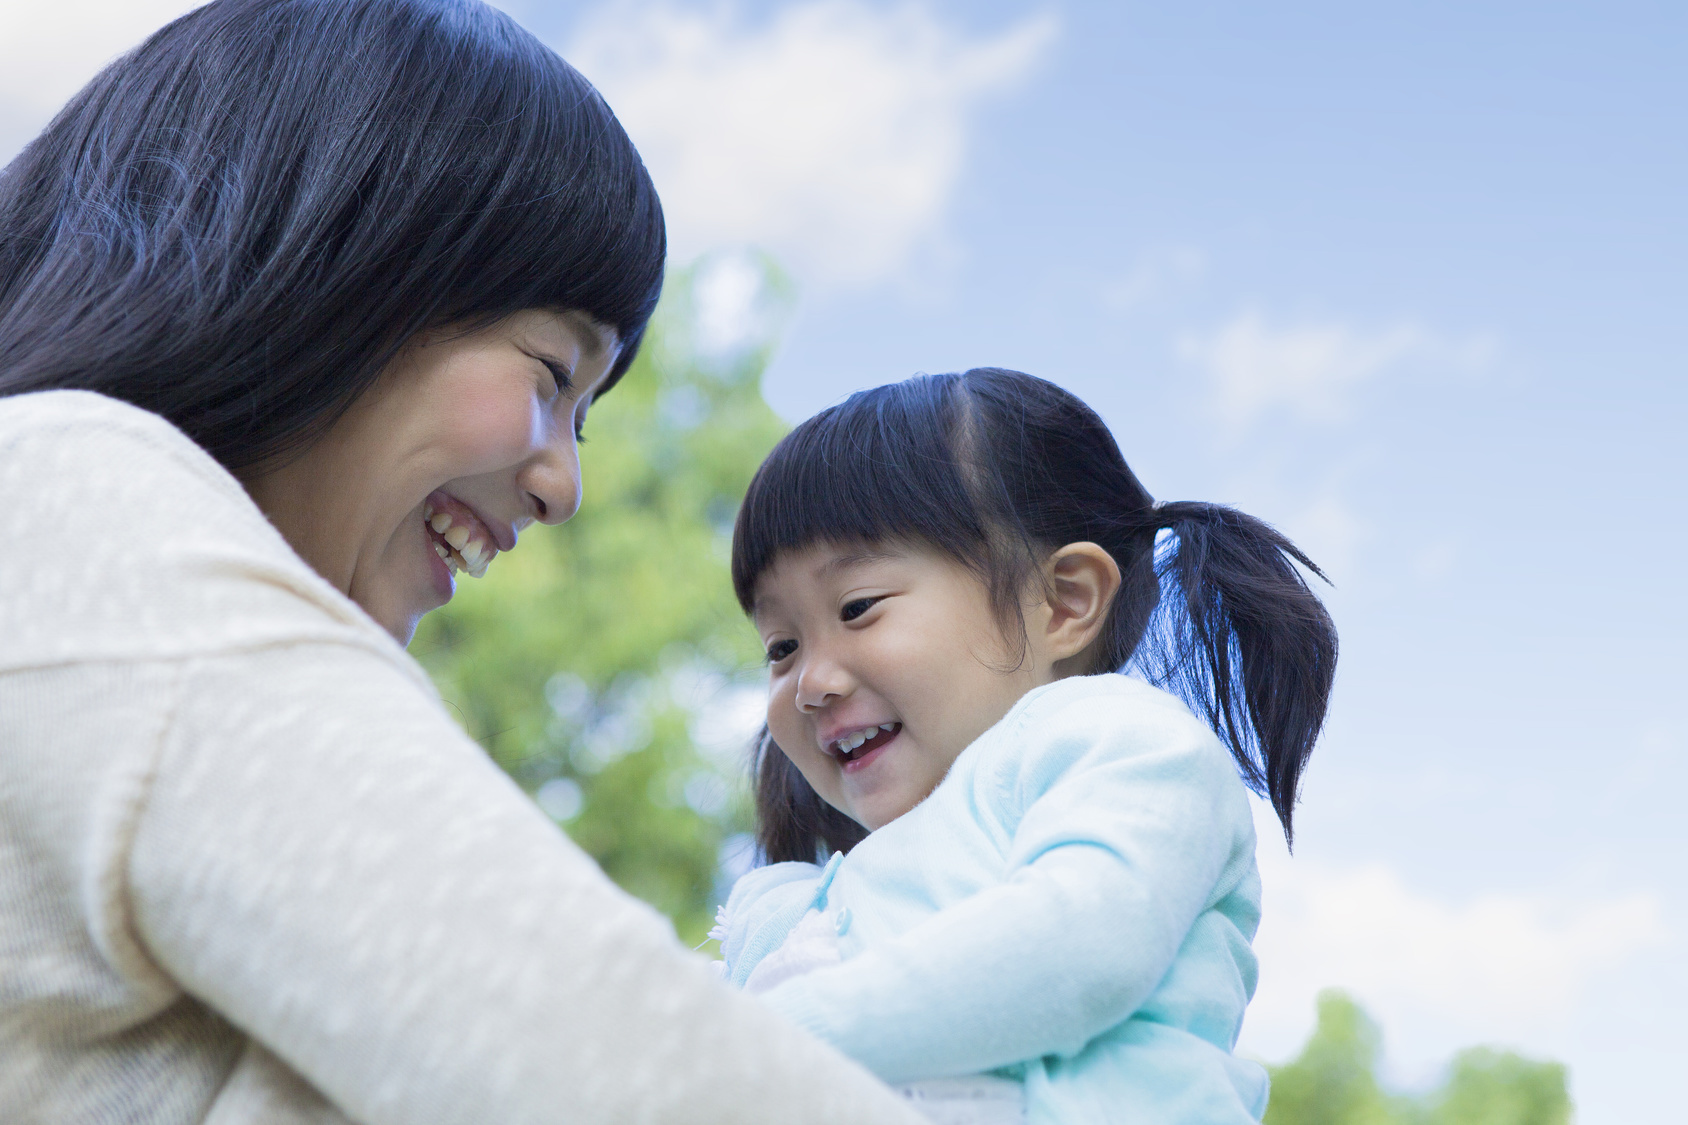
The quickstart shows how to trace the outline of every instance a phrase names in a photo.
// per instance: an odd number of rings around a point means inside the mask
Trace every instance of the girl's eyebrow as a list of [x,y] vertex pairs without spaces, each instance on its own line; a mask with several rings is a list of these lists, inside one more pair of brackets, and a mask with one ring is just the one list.
[[[863,551],[832,556],[816,566],[814,573],[821,576],[829,576],[875,562],[898,560],[904,556],[894,552],[880,551]],[[777,604],[777,599],[759,594],[752,602],[750,615],[753,620],[759,615]]]
[[834,556],[828,560],[819,568],[820,572],[829,574],[851,569],[874,562],[895,560],[902,557],[896,553],[868,551]]

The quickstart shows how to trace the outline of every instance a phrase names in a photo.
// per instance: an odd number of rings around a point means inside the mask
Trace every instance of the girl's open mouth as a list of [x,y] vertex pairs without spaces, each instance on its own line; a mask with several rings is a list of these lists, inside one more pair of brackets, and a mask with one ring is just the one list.
[[893,722],[855,731],[833,743],[829,749],[841,762],[846,772],[853,772],[865,767],[880,751],[900,734],[901,724]]

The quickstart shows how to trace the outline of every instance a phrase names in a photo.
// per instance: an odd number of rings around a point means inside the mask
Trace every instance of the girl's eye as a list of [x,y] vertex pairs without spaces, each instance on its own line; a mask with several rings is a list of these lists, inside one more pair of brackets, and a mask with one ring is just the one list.
[[788,640],[775,641],[767,650],[767,657],[770,663],[778,663],[793,654],[798,649],[798,643],[794,640]]
[[860,598],[845,604],[842,608],[840,616],[842,621],[849,622],[861,616],[877,602],[880,598]]

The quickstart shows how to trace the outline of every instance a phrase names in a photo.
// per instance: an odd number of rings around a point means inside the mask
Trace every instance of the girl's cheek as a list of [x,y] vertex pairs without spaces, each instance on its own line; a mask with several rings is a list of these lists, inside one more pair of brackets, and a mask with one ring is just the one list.
[[770,732],[776,743],[785,746],[796,712],[789,677],[777,676],[771,682],[766,718]]

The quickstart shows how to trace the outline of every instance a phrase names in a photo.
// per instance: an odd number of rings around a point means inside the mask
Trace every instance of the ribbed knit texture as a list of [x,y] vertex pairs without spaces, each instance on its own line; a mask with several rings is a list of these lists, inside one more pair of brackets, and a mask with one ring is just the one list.
[[715,979],[702,960],[678,947],[667,921],[619,891],[456,727],[419,668],[377,625],[303,563],[222,468],[160,418],[87,392],[52,392],[0,400],[0,505],[11,529],[0,559],[0,1120],[10,1125],[180,1125],[641,1123],[827,1125],[921,1120],[863,1071]]

